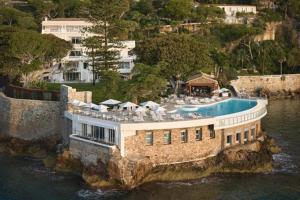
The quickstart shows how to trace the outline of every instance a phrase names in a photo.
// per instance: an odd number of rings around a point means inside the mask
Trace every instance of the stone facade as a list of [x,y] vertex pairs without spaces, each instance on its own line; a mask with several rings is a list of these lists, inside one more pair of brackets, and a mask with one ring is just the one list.
[[[239,144],[236,140],[236,133],[240,132],[240,144],[244,144],[246,141],[244,135],[245,130],[249,131],[248,141],[256,139],[259,135],[258,134],[261,130],[260,120],[255,122],[223,130],[215,130],[215,138],[211,138],[208,126],[183,129],[175,129],[171,130],[171,144],[164,144],[164,132],[167,130],[156,130],[152,131],[153,135],[153,145],[148,145],[146,141],[146,131],[137,131],[136,135],[127,137],[125,139],[125,151],[126,157],[134,159],[137,158],[147,157],[155,164],[168,164],[186,162],[203,159],[208,157],[217,155],[223,149]],[[187,130],[188,136],[187,142],[181,142],[181,131]],[[196,139],[196,128],[202,128],[202,140],[198,141]],[[227,135],[232,135],[232,144],[227,144]],[[251,128],[255,128],[255,134],[254,138],[251,138]]]
[[113,149],[90,143],[91,142],[85,142],[78,139],[71,139],[70,142],[69,149],[72,155],[76,158],[80,159],[84,166],[95,165],[97,165],[98,161],[100,161],[104,164],[108,164],[109,161],[113,154]]
[[24,140],[34,140],[55,135],[60,135],[61,131],[63,118],[60,114],[60,102],[20,99],[15,99],[6,97],[3,93],[0,93],[0,137],[13,137],[18,138]]
[[232,81],[231,84],[233,87],[239,91],[245,90],[248,93],[253,93],[258,89],[263,89],[273,93],[287,91],[296,92],[300,90],[300,74],[289,74],[282,76],[278,75],[260,76],[239,76],[237,80]]

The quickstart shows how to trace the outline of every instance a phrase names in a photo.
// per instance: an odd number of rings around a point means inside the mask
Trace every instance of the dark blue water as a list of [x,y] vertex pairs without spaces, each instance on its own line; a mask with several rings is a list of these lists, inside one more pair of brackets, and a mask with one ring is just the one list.
[[[210,116],[214,117],[215,116],[220,116],[235,113],[247,110],[252,108],[256,106],[257,104],[258,103],[254,100],[236,99],[230,99],[225,101],[209,106],[201,107],[199,108],[195,111],[203,116]],[[189,113],[188,111],[184,111],[184,109],[183,107],[180,111],[181,114],[185,115]]]
[[274,156],[276,162],[280,164],[281,168],[277,169],[273,172],[268,174],[246,175],[218,175],[191,182],[156,183],[145,185],[131,192],[117,191],[108,191],[94,190],[87,188],[79,177],[62,175],[56,174],[43,168],[40,162],[35,160],[0,157],[0,200],[81,200],[85,199],[89,200],[104,199],[149,200],[178,200],[221,199],[228,200],[242,199],[267,200],[272,199],[279,200],[300,199],[300,100],[284,100],[271,102],[269,108],[269,113],[263,121],[263,126],[270,135],[276,138],[283,150],[281,154]]

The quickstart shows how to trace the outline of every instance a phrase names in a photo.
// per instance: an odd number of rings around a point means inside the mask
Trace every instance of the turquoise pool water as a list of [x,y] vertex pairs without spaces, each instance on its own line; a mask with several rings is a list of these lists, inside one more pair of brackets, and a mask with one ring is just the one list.
[[257,100],[235,99],[234,98],[214,104],[210,106],[200,107],[183,107],[179,109],[179,113],[183,115],[187,115],[190,113],[197,113],[203,116],[207,116],[212,117],[225,115],[244,111],[252,108],[256,106],[257,104]]

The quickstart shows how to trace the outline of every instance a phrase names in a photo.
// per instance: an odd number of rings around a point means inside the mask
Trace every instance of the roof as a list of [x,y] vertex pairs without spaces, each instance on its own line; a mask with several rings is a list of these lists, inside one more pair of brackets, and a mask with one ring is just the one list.
[[187,79],[187,83],[193,82],[194,81],[200,78],[206,79],[210,81],[211,82],[218,83],[218,81],[216,80],[211,76],[207,74],[203,73],[197,73],[197,74],[190,76],[188,80]]
[[48,19],[48,21],[88,21],[88,19],[86,18],[55,18],[51,19]]

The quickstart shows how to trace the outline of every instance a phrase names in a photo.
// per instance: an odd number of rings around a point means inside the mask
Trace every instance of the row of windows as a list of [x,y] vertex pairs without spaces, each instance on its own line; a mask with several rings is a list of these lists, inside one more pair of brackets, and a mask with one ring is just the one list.
[[[82,32],[84,30],[84,26],[67,26],[65,27],[66,32]],[[43,28],[42,26],[43,30],[49,29],[51,33],[52,32],[61,32],[64,28],[63,26],[43,26]]]
[[[251,133],[250,131],[251,137],[252,138],[249,138],[249,130],[247,129],[245,129],[244,134],[244,140],[246,143],[249,139],[253,139],[254,139],[256,134],[256,130],[255,128],[251,128]],[[227,135],[226,139],[226,143],[229,145],[231,145],[233,142],[233,135]],[[241,132],[237,132],[235,136],[236,136],[235,139],[236,139],[236,143],[241,143]]]
[[[86,124],[82,124],[82,134],[81,136],[103,142],[106,138],[105,137],[105,129],[104,127],[92,126],[91,127],[91,131],[92,132],[88,133],[88,125]],[[115,142],[115,130],[113,129],[108,129],[108,142],[114,144]]]
[[[163,136],[163,143],[166,144],[171,144],[172,142],[172,135],[171,130],[165,130]],[[154,139],[153,135],[153,131],[147,131],[145,136],[145,140],[147,145],[153,145],[153,141]],[[185,128],[185,130],[181,130],[180,135],[180,139],[182,143],[187,143],[188,141],[188,132]],[[195,133],[195,141],[201,141],[203,138],[203,133],[202,128],[196,128]],[[210,131],[210,137],[211,139],[215,138],[215,131]]]

